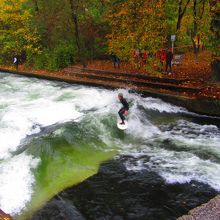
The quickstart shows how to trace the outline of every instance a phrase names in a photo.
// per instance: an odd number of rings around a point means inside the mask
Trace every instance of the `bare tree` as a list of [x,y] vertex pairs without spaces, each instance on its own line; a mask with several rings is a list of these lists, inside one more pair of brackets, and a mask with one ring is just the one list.
[[180,0],[178,6],[178,18],[177,23],[176,30],[179,30],[181,26],[181,22],[184,15],[186,11],[188,4],[189,6],[190,0],[187,0],[187,1],[183,7],[183,0]]
[[71,13],[72,19],[74,25],[75,35],[76,44],[77,46],[79,59],[83,66],[84,67],[88,66],[86,61],[84,52],[82,42],[80,40],[79,20],[79,12],[81,1],[77,0],[69,0],[71,9]]

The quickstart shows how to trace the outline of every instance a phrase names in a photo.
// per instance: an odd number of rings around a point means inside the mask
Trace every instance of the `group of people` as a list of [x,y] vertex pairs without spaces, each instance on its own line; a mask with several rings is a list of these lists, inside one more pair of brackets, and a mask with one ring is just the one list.
[[147,60],[148,54],[146,50],[134,49],[132,52],[132,54],[133,60],[137,68],[141,68],[143,66],[147,63]]
[[[164,49],[160,49],[157,54],[157,57],[161,65],[161,71],[165,71],[167,73],[172,73],[172,66],[173,54],[170,48],[166,50]],[[132,53],[133,53],[133,56],[134,62],[138,68],[140,68],[147,63],[148,54],[146,50],[134,49]]]
[[[158,53],[157,54],[157,59],[159,60],[160,66],[160,71],[168,73],[172,73],[172,66],[173,54],[171,49],[170,48],[168,49],[159,49]],[[145,65],[146,65],[148,56],[148,52],[145,50],[135,49],[133,50],[132,51],[132,57],[134,62],[136,66],[136,68],[140,68],[139,69]],[[119,57],[115,54],[112,53],[111,56],[112,61],[115,69],[120,69],[120,61]]]
[[172,66],[173,54],[171,49],[170,48],[166,50],[164,49],[160,49],[157,54],[157,59],[159,60],[160,64],[161,71],[168,73],[172,73]]
[[[140,68],[146,64],[147,62],[147,60],[148,54],[146,50],[142,50],[142,51],[139,49],[135,49],[133,50],[132,51],[132,57],[134,62],[136,66],[136,68]],[[111,55],[111,59],[113,63],[114,68],[117,69],[117,68],[120,69],[120,62],[121,62],[119,57],[116,54],[112,53]]]

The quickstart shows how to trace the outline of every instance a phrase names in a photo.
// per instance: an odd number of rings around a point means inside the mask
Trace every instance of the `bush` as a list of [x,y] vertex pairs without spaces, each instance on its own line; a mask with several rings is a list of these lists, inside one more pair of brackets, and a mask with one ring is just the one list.
[[73,63],[75,63],[76,59],[76,55],[77,49],[73,45],[67,44],[61,43],[63,44],[59,44],[52,52],[52,56],[48,57],[49,61],[48,64],[48,68],[51,69],[58,69],[63,68]]
[[57,70],[65,67],[73,63],[75,63],[76,59],[76,54],[77,50],[74,44],[72,44],[68,42],[60,42],[53,50],[45,49],[39,54],[37,55],[33,55],[29,54],[27,57],[27,64],[29,65],[33,65],[34,68],[39,69]]

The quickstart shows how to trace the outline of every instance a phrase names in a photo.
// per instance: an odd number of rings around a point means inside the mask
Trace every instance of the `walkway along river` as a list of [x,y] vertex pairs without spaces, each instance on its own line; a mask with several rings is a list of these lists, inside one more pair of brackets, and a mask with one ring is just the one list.
[[[207,117],[192,113],[181,107],[175,106],[151,97],[143,97],[124,89],[111,91],[103,89],[17,76],[6,73],[0,73],[0,138],[1,142],[0,153],[0,207],[3,211],[12,215],[16,219],[46,219],[56,219],[56,215],[61,219],[174,219],[186,213],[191,209],[207,201],[217,195],[220,190],[220,122],[218,118]],[[129,116],[129,129],[123,132],[116,128],[116,117],[120,104],[117,100],[117,93],[122,91],[130,103],[131,108]],[[77,186],[64,191],[63,190],[76,184]],[[46,207],[40,210],[39,209],[47,203]],[[52,202],[46,203],[52,198]]]

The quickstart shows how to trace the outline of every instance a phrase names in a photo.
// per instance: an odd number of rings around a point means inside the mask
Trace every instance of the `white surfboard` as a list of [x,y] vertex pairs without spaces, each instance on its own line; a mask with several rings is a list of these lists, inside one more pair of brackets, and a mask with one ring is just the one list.
[[126,130],[128,127],[128,123],[125,119],[124,123],[126,124],[121,125],[121,123],[120,125],[121,121],[120,119],[117,123],[117,127],[121,130]]

